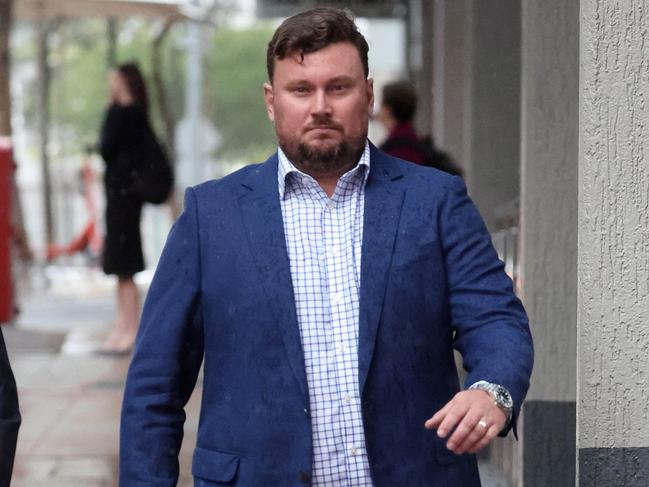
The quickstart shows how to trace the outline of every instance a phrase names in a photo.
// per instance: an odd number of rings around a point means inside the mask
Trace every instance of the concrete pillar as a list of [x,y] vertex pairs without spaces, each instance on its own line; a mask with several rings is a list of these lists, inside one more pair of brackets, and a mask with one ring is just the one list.
[[470,68],[466,74],[467,106],[464,120],[467,131],[468,150],[465,168],[469,191],[491,231],[497,229],[501,212],[519,197],[520,133],[520,27],[521,17],[520,0],[468,0],[465,14],[467,22],[466,39],[468,43],[467,58]]
[[409,5],[407,23],[408,41],[407,45],[409,76],[418,94],[418,105],[414,122],[417,133],[421,136],[432,136],[433,90],[433,5],[430,1],[414,0],[409,0]]
[[520,136],[520,0],[435,0],[433,4],[433,135],[438,146],[449,153],[463,167],[470,192],[489,228],[496,231],[503,209],[517,200],[519,192]]
[[432,50],[433,72],[432,120],[433,134],[436,145],[448,152],[458,164],[465,167],[466,155],[465,111],[467,104],[467,95],[465,82],[468,62],[465,52],[465,1],[435,0],[433,6],[433,45]]
[[525,487],[568,486],[575,484],[575,428],[577,309],[577,216],[579,99],[579,3],[572,0],[522,0],[521,139],[521,295],[528,313],[535,346],[535,365],[530,389],[521,420],[520,441],[522,468],[519,478]]
[[646,0],[580,0],[580,93],[579,156],[578,351],[577,427],[578,469],[577,478],[580,486],[646,486],[649,481],[649,313],[649,167],[647,161],[649,150],[649,57],[649,14]]

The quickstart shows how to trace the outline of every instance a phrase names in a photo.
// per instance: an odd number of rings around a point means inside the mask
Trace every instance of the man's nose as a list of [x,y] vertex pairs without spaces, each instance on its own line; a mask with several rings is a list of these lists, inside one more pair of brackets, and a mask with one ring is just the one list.
[[313,99],[312,111],[312,115],[317,116],[331,116],[331,110],[330,101],[325,91],[323,90],[317,90]]

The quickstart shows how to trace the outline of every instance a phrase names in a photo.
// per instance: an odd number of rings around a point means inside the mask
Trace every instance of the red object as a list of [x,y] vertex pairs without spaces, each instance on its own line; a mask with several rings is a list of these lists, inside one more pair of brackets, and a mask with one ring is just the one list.
[[0,323],[9,323],[13,315],[13,293],[10,250],[11,246],[11,210],[12,192],[11,178],[13,167],[13,161],[11,144],[11,140],[6,137],[0,137]]
[[56,244],[50,244],[47,248],[47,257],[48,261],[61,256],[68,256],[87,249],[95,256],[100,256],[103,243],[103,238],[98,228],[97,221],[95,199],[95,176],[89,160],[86,160],[82,169],[82,173],[84,186],[84,198],[88,214],[88,221],[82,230],[71,242],[62,245]]

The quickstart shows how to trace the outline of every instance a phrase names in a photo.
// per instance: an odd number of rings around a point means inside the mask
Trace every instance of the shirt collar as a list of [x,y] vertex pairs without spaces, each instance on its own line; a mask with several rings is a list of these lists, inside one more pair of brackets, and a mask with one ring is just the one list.
[[[286,187],[290,180],[290,175],[302,175],[310,178],[312,177],[296,168],[280,147],[278,150],[278,185],[280,200],[285,199]],[[369,142],[366,141],[364,150],[356,166],[342,176],[354,175],[363,170],[362,188],[364,188],[366,182],[369,174],[370,164],[370,153]]]

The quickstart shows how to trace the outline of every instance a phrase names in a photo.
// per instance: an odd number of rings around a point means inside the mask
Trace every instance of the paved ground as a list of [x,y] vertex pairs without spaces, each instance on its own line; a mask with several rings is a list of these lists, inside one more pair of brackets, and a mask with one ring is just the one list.
[[[20,431],[12,487],[105,487],[117,485],[117,466],[119,431],[119,412],[129,359],[100,357],[90,353],[110,328],[114,313],[113,283],[99,273],[80,269],[49,269],[46,276],[44,271],[35,276],[40,288],[24,298],[21,303],[22,312],[15,327],[3,329],[18,387],[23,422]],[[188,407],[187,435],[181,455],[181,486],[193,485],[189,469],[195,434],[201,388],[199,384]]]
[[[3,329],[18,386],[23,422],[20,432],[12,487],[107,487],[116,485],[119,427],[119,413],[124,381],[129,359],[97,357],[88,352],[100,340],[110,327],[114,311],[112,283],[100,274],[82,269],[54,269],[34,276],[40,287],[22,300],[22,312],[16,326]],[[180,486],[193,486],[190,471],[191,454],[195,440],[202,385],[200,381],[188,406],[185,439],[180,457],[181,471]],[[484,487],[506,487],[505,483],[498,481],[486,463],[481,468]]]

